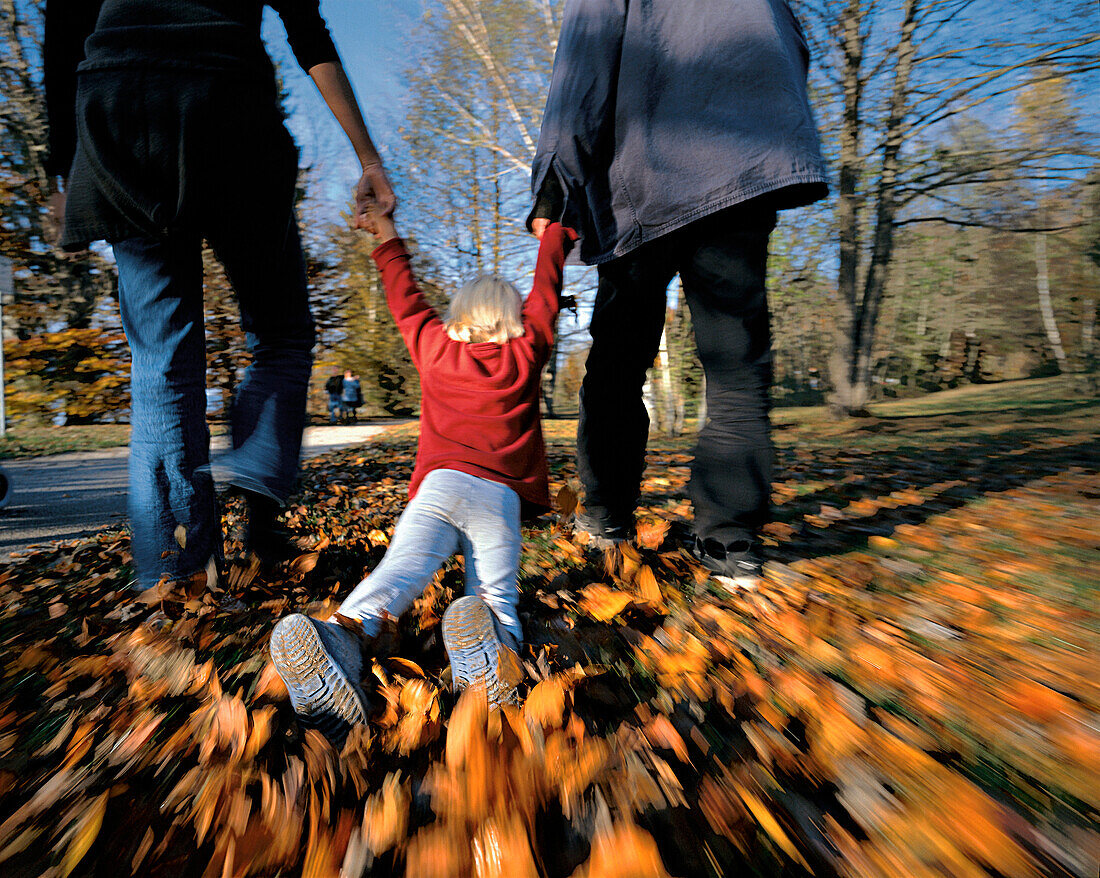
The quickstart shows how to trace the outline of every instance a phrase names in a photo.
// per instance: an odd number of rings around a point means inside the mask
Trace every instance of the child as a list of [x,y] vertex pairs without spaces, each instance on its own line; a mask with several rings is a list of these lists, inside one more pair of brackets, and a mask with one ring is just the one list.
[[372,255],[382,276],[388,303],[419,373],[422,393],[419,448],[409,490],[410,502],[398,522],[390,545],[380,565],[352,591],[330,623],[295,614],[278,622],[271,637],[271,654],[299,717],[339,743],[352,725],[367,721],[366,699],[360,686],[361,644],[376,635],[385,616],[399,617],[420,594],[446,560],[458,550],[465,558],[466,595],[454,601],[443,616],[442,630],[456,690],[472,685],[484,687],[491,704],[513,699],[513,686],[499,668],[504,649],[517,650],[524,637],[517,613],[521,506],[541,510],[549,507],[548,468],[539,415],[540,376],[551,350],[562,282],[562,265],[577,235],[559,224],[551,225],[541,240],[533,287],[525,303],[512,285],[496,277],[480,276],[458,291],[442,321],[419,291],[410,268],[409,257],[391,218],[374,211],[363,222],[381,241]]

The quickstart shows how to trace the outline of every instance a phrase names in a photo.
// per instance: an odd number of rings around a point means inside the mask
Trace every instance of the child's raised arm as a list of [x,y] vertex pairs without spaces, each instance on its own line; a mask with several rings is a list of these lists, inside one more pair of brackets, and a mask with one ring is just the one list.
[[560,308],[560,295],[563,284],[563,268],[565,259],[578,237],[573,230],[554,222],[546,230],[541,238],[533,285],[524,305],[523,318],[524,325],[533,333],[536,351],[541,355],[548,355],[554,339],[554,324]]
[[440,317],[421,293],[411,268],[409,255],[402,240],[398,235],[392,218],[374,210],[369,217],[370,227],[381,242],[371,254],[381,275],[388,305],[415,365],[419,369],[425,341],[430,338],[439,338]]

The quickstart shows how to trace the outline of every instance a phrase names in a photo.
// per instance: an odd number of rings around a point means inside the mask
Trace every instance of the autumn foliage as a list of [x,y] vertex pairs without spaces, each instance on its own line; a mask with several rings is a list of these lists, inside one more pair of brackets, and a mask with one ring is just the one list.
[[122,331],[104,328],[91,327],[78,329],[70,328],[5,342],[7,381],[11,384],[7,396],[11,416],[47,419],[62,411],[71,423],[94,423],[114,421],[127,414],[129,407],[129,352]]
[[[873,430],[840,443],[784,444],[769,537],[773,565],[761,590],[729,595],[714,587],[678,547],[688,458],[679,444],[653,449],[636,544],[606,555],[589,552],[554,515],[525,531],[521,609],[527,634],[523,707],[491,711],[475,693],[453,698],[439,633],[441,613],[462,588],[461,559],[452,561],[364,665],[373,718],[336,753],[317,732],[299,730],[264,647],[274,621],[294,608],[325,616],[382,554],[404,501],[414,444],[400,436],[311,462],[285,521],[300,537],[301,552],[268,577],[241,567],[216,591],[202,583],[131,597],[128,543],[118,532],[32,554],[0,571],[2,678],[0,724],[0,868],[13,875],[369,875],[598,878],[658,878],[714,875],[979,876],[1091,875],[1100,854],[1100,682],[1100,626],[1094,599],[1100,517],[1095,437],[1038,429],[1007,442],[953,436],[921,447],[888,448]],[[551,463],[562,512],[573,505],[571,448],[551,431]],[[230,503],[226,526],[241,513]]]

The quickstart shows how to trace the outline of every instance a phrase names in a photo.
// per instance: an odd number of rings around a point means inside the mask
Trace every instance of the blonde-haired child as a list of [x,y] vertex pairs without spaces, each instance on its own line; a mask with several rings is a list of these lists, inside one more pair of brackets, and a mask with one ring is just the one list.
[[465,558],[466,595],[453,602],[444,615],[442,629],[455,687],[482,686],[493,704],[513,699],[515,686],[500,669],[507,650],[517,650],[524,637],[517,611],[521,511],[549,508],[548,469],[539,413],[540,374],[550,355],[562,284],[562,265],[577,235],[556,223],[542,236],[532,290],[524,303],[514,286],[494,276],[480,276],[456,293],[443,320],[420,294],[405,248],[391,218],[374,211],[360,224],[373,230],[381,242],[372,254],[381,274],[390,308],[420,376],[422,393],[419,443],[406,506],[381,564],[344,600],[332,622],[317,621],[296,613],[278,622],[269,643],[274,664],[289,688],[291,703],[300,718],[338,743],[353,725],[367,721],[366,699],[360,686],[361,644],[376,635],[383,618],[401,616],[451,555],[460,551]]

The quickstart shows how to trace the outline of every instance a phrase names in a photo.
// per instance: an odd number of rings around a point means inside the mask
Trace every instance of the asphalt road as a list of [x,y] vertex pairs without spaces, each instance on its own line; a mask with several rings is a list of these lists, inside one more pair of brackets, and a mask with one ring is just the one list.
[[[12,497],[6,508],[0,509],[0,562],[37,543],[78,538],[106,526],[125,522],[127,490],[127,447],[106,450],[2,461],[12,484]],[[385,429],[390,423],[311,427],[305,432],[302,455],[310,456],[357,444]],[[215,444],[213,459],[217,460],[219,447]]]

